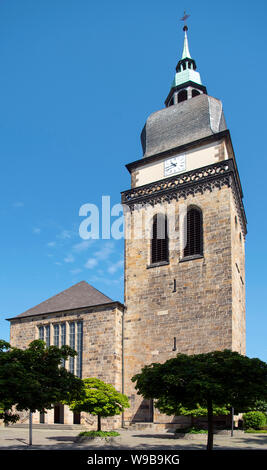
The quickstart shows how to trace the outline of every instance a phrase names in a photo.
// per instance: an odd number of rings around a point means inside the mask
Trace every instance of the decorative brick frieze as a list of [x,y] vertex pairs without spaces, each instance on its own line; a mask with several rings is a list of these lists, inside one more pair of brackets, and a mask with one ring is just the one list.
[[175,176],[151,183],[122,192],[121,200],[123,204],[127,205],[131,211],[147,204],[154,206],[165,202],[169,202],[173,200],[186,199],[191,195],[202,194],[206,191],[212,191],[217,188],[221,189],[224,185],[232,188],[239,218],[242,225],[242,231],[245,237],[246,231],[246,219],[242,199],[242,191],[239,185],[239,181],[236,169],[233,160],[229,159]]

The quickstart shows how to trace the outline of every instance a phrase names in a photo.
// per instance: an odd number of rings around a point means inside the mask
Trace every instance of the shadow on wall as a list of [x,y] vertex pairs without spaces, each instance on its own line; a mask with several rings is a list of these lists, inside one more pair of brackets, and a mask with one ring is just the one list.
[[145,399],[143,399],[139,407],[133,417],[133,421],[136,422],[149,422],[153,423],[154,411],[153,400]]

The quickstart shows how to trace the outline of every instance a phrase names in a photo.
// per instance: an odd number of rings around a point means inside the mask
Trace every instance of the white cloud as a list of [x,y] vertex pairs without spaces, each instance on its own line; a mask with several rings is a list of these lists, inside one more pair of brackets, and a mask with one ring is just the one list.
[[75,259],[72,254],[69,255],[64,258],[64,260],[66,263],[70,263],[74,262]]
[[109,285],[117,285],[122,284],[123,280],[123,277],[121,277],[117,279],[110,279],[110,277],[107,278],[102,276],[93,276],[91,277],[90,278],[90,282],[92,282]]
[[124,260],[122,259],[118,261],[109,266],[108,271],[110,274],[114,274],[118,269],[122,268],[124,264]]
[[53,241],[46,244],[48,245],[46,246],[53,247],[56,245],[56,242]]
[[86,264],[85,265],[86,268],[91,269],[99,264],[100,261],[108,260],[109,256],[114,252],[114,243],[112,242],[107,242],[103,245],[102,249],[100,249],[93,254],[93,257],[89,258]]
[[83,271],[81,270],[83,269],[78,268],[76,269],[70,270],[70,273],[74,275],[78,274]]
[[104,260],[108,259],[110,255],[114,252],[114,243],[112,242],[106,242],[103,247],[99,251],[95,252],[94,256],[98,258],[100,260]]
[[40,234],[41,230],[40,228],[36,227],[37,228],[33,228],[33,233],[36,234]]
[[68,239],[72,238],[73,233],[71,231],[67,230],[62,230],[62,232],[56,236],[58,237],[56,238],[63,239]]
[[95,258],[89,258],[85,265],[85,266],[87,269],[91,269],[97,265],[98,264],[98,260]]
[[72,250],[78,253],[85,251],[94,243],[94,240],[90,240],[86,241],[83,241],[74,245]]

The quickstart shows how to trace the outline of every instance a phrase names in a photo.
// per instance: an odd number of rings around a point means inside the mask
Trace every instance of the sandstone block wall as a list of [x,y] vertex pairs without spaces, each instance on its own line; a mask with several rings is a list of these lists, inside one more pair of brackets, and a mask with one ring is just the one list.
[[[178,353],[195,354],[228,348],[240,351],[240,341],[243,342],[245,332],[244,315],[244,290],[239,303],[239,293],[240,287],[234,279],[234,264],[238,262],[243,274],[244,266],[243,242],[238,242],[239,234],[233,226],[236,214],[230,188],[226,186],[216,189],[188,197],[186,201],[181,199],[176,202],[177,218],[180,204],[195,205],[201,208],[203,215],[203,257],[183,262],[183,255],[174,241],[170,241],[170,258],[168,264],[150,268],[150,239],[127,239],[125,245],[125,304],[127,308],[125,314],[124,342],[125,346],[125,393],[131,398],[131,409],[125,413],[126,421],[136,420],[145,421],[151,417],[149,405],[138,396],[131,380],[132,376],[139,372],[144,365],[154,362],[164,362]],[[161,421],[162,417],[154,409],[154,421]],[[135,212],[127,214],[130,225]],[[145,207],[139,210],[140,219],[144,216]],[[174,338],[176,338],[176,350],[174,351]],[[174,292],[174,279],[177,287]],[[242,343],[241,350],[245,351]]]

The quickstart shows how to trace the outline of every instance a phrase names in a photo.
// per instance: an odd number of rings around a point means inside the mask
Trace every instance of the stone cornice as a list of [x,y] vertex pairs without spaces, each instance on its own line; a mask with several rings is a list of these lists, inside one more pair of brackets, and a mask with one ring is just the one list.
[[116,308],[121,309],[123,312],[125,308],[125,305],[118,301],[112,301],[114,302],[109,302],[92,306],[76,308],[73,308],[69,310],[63,310],[51,312],[45,312],[36,314],[28,315],[19,315],[10,318],[6,318],[6,320],[11,322],[14,321],[27,320],[32,321],[40,317],[44,317],[51,318],[56,315],[67,316],[78,314],[84,314],[88,313],[95,312],[102,309],[109,309]]
[[160,203],[169,202],[174,199],[177,200],[180,198],[186,199],[189,195],[193,195],[207,191],[212,191],[216,188],[220,189],[225,185],[232,188],[235,201],[243,234],[247,234],[246,224],[247,224],[245,212],[242,200],[242,194],[240,190],[239,179],[233,159],[230,159],[220,162],[167,178],[122,192],[122,203],[128,206],[132,212],[136,206],[143,206],[147,204],[154,205]]

